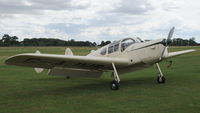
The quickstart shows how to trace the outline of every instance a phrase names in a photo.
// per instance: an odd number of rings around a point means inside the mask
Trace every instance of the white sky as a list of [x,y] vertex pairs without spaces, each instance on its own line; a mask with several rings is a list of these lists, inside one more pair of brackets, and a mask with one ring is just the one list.
[[86,40],[99,42],[102,40],[116,40],[127,37],[140,37],[144,39],[150,39],[163,38],[167,37],[167,35],[171,27],[175,26],[176,28],[174,38],[183,38],[187,39],[192,37],[196,37],[196,41],[200,42],[200,1],[196,0],[0,0],[0,38],[4,34],[15,35],[19,37],[21,41],[25,38],[37,38],[52,37],[61,39],[66,40],[70,39],[81,40]]

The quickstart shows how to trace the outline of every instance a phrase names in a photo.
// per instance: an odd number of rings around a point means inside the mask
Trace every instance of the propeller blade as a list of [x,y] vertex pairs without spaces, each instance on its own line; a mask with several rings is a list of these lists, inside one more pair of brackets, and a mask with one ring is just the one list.
[[174,33],[175,27],[172,27],[168,35],[167,40],[165,40],[165,46],[162,52],[162,54],[160,58],[160,60],[162,60],[165,53],[166,55],[168,52],[167,47],[168,49],[169,44],[171,43],[171,39]]
[[166,46],[170,45],[168,44],[171,43],[171,39],[174,33],[175,27],[171,28],[171,29],[169,33],[167,38],[166,45]]

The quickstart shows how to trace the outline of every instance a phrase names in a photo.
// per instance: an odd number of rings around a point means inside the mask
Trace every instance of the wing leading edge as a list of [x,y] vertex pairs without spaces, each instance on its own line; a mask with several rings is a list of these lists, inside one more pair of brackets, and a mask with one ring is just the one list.
[[55,67],[68,68],[88,69],[92,69],[96,70],[103,69],[112,69],[112,65],[110,64],[114,63],[118,67],[124,67],[128,66],[130,62],[129,61],[128,59],[116,58],[101,57],[85,56],[68,56],[64,55],[46,54],[38,54],[30,53],[26,53],[24,54],[19,54],[11,57],[6,60],[5,63],[9,65],[15,65],[19,66],[43,68],[47,69],[51,69]]

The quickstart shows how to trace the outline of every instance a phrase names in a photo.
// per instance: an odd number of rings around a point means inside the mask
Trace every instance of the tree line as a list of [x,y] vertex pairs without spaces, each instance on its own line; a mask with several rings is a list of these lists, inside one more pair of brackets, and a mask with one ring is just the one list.
[[84,41],[76,41],[73,39],[67,41],[58,39],[50,38],[34,38],[30,39],[26,38],[22,41],[19,41],[17,36],[10,36],[7,34],[5,34],[0,41],[0,46],[99,46],[103,46],[110,43],[110,41],[102,41],[101,44],[97,45],[97,43],[96,42]]
[[[110,41],[101,41],[100,45],[95,42],[85,41],[76,41],[73,39],[67,41],[58,39],[50,38],[34,38],[30,39],[26,38],[22,41],[19,41],[17,36],[11,36],[7,34],[5,34],[0,41],[0,46],[5,46],[3,47],[12,46],[103,46],[108,44],[112,42]],[[174,46],[193,46],[200,45],[196,42],[194,37],[193,37],[188,40],[187,39],[177,38],[173,39],[171,45]]]
[[195,46],[200,45],[200,44],[196,42],[194,37],[190,38],[188,41],[188,39],[184,39],[178,38],[172,39],[172,43],[169,45],[176,46]]

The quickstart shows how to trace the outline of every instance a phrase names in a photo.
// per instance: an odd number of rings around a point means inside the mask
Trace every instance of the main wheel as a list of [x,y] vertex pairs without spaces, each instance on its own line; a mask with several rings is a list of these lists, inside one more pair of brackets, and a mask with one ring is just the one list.
[[165,83],[165,81],[166,81],[164,76],[158,76],[157,79],[157,83]]
[[111,85],[111,90],[118,90],[119,88],[119,83],[116,81],[112,81],[110,85]]

